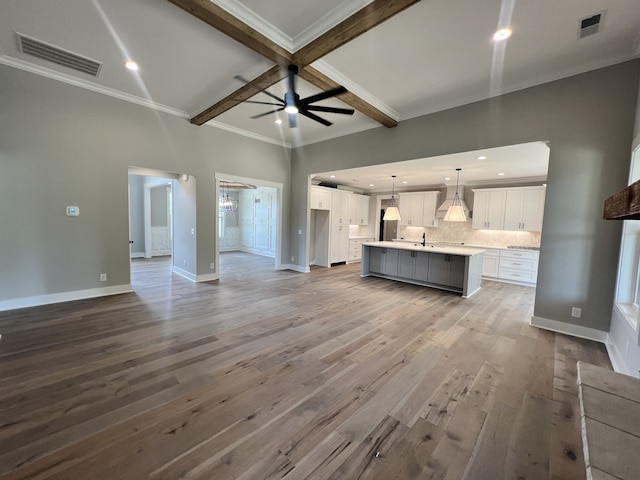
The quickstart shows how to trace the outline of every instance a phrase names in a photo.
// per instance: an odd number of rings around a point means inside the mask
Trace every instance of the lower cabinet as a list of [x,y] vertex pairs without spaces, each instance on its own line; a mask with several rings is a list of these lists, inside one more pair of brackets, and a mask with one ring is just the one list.
[[483,262],[482,275],[488,277],[498,277],[499,269],[500,254],[500,250],[494,249],[486,249],[483,255]]
[[349,227],[345,225],[346,226],[332,226],[330,234],[330,264],[336,263],[347,262],[349,251]]
[[398,267],[399,259],[399,250],[380,247],[369,248],[369,271],[386,275],[394,276],[398,276],[399,265]]
[[361,261],[362,251],[362,243],[373,242],[374,238],[349,238],[349,242],[348,263],[357,262]]
[[428,281],[434,283],[446,286],[458,287],[462,287],[464,283],[465,263],[465,258],[460,256],[443,254],[431,254],[430,259],[428,273]]
[[537,275],[539,255],[539,251],[519,250],[493,250],[489,249],[485,251],[483,259],[483,269],[482,273],[483,277],[492,278],[509,282],[535,286],[537,282]]

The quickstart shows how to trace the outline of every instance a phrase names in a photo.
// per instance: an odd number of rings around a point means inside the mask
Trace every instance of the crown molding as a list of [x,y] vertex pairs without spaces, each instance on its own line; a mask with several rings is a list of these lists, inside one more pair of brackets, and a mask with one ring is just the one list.
[[292,43],[295,51],[297,51],[327,31],[348,18],[370,3],[374,0],[349,0],[337,6],[323,16],[293,38]]
[[21,60],[9,56],[3,55],[0,58],[0,63],[22,70],[75,86],[116,98],[132,103],[183,118],[190,118],[187,112],[132,95],[107,87],[66,74],[59,72]]
[[322,60],[317,60],[311,64],[311,66],[341,85],[354,94],[395,120],[399,122],[400,114],[367,91],[361,87],[351,79],[329,65],[329,64]]
[[291,149],[293,147],[290,143],[280,140],[275,139],[265,136],[244,130],[240,128],[225,124],[214,120],[210,120],[203,125],[210,126],[233,133],[257,140],[279,146]]

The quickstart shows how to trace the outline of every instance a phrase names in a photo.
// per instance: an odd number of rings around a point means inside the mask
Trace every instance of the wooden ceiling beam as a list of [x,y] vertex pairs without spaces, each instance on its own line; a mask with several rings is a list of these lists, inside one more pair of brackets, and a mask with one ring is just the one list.
[[[360,112],[385,126],[389,128],[397,127],[398,121],[386,114],[350,91],[347,91],[336,98]],[[339,84],[316,69],[310,66],[306,66],[299,72],[298,76],[310,83],[323,90],[328,90],[340,86]]]
[[421,0],[375,0],[364,7],[296,52],[294,56],[294,63],[301,68],[321,58],[400,12]]
[[287,77],[288,73],[286,69],[282,68],[278,65],[275,66],[251,81],[210,107],[195,116],[190,120],[192,124],[201,125],[250,98],[262,91],[270,87],[281,80]]
[[[314,85],[325,90],[340,86],[336,82],[308,65],[421,0],[375,0],[293,54],[289,52],[209,0],[168,0],[172,3],[216,29],[277,64],[269,70],[202,112],[192,118],[191,123],[201,125],[248,99],[286,77],[288,72],[283,68],[293,63],[299,67],[299,76]],[[389,128],[397,126],[396,120],[351,92],[347,92],[339,97],[341,101]]]
[[293,54],[252,28],[209,0],[169,0],[170,2],[228,36],[234,39],[268,59],[284,67],[287,66],[293,62]]

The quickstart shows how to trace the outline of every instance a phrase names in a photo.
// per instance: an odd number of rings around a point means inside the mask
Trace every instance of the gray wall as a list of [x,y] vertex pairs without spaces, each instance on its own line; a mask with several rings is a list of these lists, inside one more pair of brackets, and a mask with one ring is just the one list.
[[[620,240],[621,223],[602,221],[603,200],[626,184],[627,179],[640,71],[640,61],[636,60],[498,97],[402,122],[396,129],[379,128],[295,149],[292,158],[292,179],[291,254],[295,255],[299,265],[304,265],[306,238],[296,244],[296,228],[306,230],[307,214],[306,207],[308,174],[326,171],[394,162],[541,140],[550,141],[550,158],[538,282],[534,316],[606,331],[610,321]],[[571,306],[582,307],[582,319],[575,319],[570,316]]]
[[[282,258],[288,258],[290,150],[210,127],[195,127],[185,119],[163,113],[0,64],[0,265],[0,301],[129,284],[130,278],[129,266],[127,193],[128,167],[133,166],[194,175],[197,180],[195,217],[197,253],[191,272],[209,275],[215,252],[215,199],[214,176],[217,171],[284,184]],[[80,216],[75,218],[65,216],[65,205],[80,206]],[[99,282],[100,272],[108,272],[108,282]]]
[[140,175],[129,175],[128,178],[130,189],[130,239],[134,242],[131,246],[132,256],[144,256],[145,250],[144,215],[144,177]]

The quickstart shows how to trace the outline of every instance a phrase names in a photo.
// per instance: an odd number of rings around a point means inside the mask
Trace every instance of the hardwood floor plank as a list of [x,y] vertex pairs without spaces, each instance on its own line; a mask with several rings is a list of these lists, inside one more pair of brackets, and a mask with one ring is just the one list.
[[132,264],[133,293],[0,313],[0,479],[222,479],[419,479],[426,478],[475,479],[524,478],[585,479],[577,399],[576,364],[579,360],[611,368],[603,345],[529,327],[535,288],[484,281],[482,290],[468,300],[451,293],[372,277],[360,278],[358,264],[312,269],[309,274],[274,270],[274,259],[237,252],[221,254],[220,281],[193,283],[171,273],[171,258],[135,259]]

